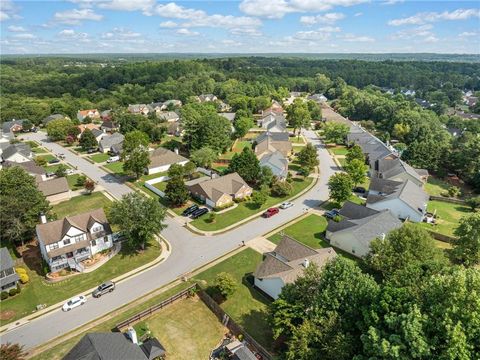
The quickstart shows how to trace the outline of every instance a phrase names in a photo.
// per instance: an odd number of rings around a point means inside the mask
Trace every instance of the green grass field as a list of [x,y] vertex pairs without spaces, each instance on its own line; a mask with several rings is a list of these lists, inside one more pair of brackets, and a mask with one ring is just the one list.
[[110,155],[105,153],[101,153],[97,154],[91,155],[88,157],[96,163],[101,163],[107,161],[110,157]]
[[282,239],[281,232],[310,247],[315,249],[319,248],[328,247],[329,245],[324,239],[323,233],[325,232],[327,225],[327,220],[323,216],[312,214],[299,221],[268,237],[268,239],[276,244]]
[[47,165],[43,166],[43,167],[47,173],[50,172],[55,173],[58,168],[62,165],[66,166],[66,168],[70,168],[72,167],[67,164],[62,164],[58,163],[54,165]]
[[123,170],[123,162],[119,161],[108,164],[105,164],[104,167],[108,169],[114,173],[120,175],[125,175],[124,171]]
[[57,158],[55,156],[49,153],[45,153],[47,154],[42,154],[37,156],[37,158],[41,158],[45,160],[47,163],[52,160]]
[[346,155],[348,152],[348,148],[347,150],[346,146],[340,145],[338,145],[332,148],[329,148],[328,150],[335,155]]
[[231,160],[233,158],[234,154],[242,152],[244,148],[251,148],[252,145],[251,142],[247,141],[237,141],[234,146],[232,150],[233,151],[229,151],[221,155],[220,158],[221,159]]
[[70,216],[89,211],[94,209],[101,208],[108,209],[111,205],[111,201],[101,192],[93,192],[92,194],[75,196],[68,201],[62,202],[58,204],[52,206],[52,211],[57,214],[58,218],[62,218],[66,216]]
[[[322,205],[322,208],[326,209],[324,210],[340,209],[343,205],[344,204],[328,201]],[[365,201],[361,199],[357,196],[353,194],[352,194],[348,201],[350,201],[360,205],[364,205],[365,203]]]
[[460,218],[471,213],[471,209],[469,207],[458,204],[454,204],[440,201],[429,201],[427,207],[427,211],[433,213],[436,211],[437,218],[437,222],[435,225],[424,223],[418,223],[418,225],[426,229],[450,236],[454,236],[453,234],[455,229],[458,225]]
[[77,185],[77,181],[79,177],[80,179],[81,174],[74,174],[70,175],[67,175],[66,177],[69,187],[72,191],[78,190],[83,188],[83,186],[81,186]]
[[48,152],[45,148],[37,146],[38,147],[34,147],[31,149],[33,153],[35,153],[36,156],[45,156],[42,154],[47,154]]

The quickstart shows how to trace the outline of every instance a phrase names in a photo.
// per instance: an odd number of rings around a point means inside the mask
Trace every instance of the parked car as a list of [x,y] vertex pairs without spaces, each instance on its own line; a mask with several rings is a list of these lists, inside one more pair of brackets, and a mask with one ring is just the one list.
[[86,300],[86,297],[82,295],[80,296],[74,297],[69,300],[63,305],[62,310],[65,311],[69,311],[75,308],[84,304],[85,304]]
[[339,210],[337,209],[333,209],[329,211],[327,211],[324,213],[325,217],[329,218],[327,219],[332,219],[339,215]]
[[206,208],[201,208],[196,210],[189,216],[193,219],[196,219],[205,214],[209,212],[210,211]]
[[39,130],[35,127],[34,126],[31,130],[32,132],[37,133],[38,131]]
[[87,154],[92,154],[98,151],[97,150],[96,148],[91,148],[87,150]]
[[66,175],[70,175],[74,174],[74,170],[72,169],[68,169],[65,171]]
[[183,216],[188,216],[190,215],[195,211],[199,209],[199,206],[196,204],[193,205],[184,210],[182,213]]
[[53,172],[48,172],[47,174],[46,172],[46,177],[49,178],[50,177],[54,177],[55,175],[55,173]]
[[359,187],[355,187],[353,190],[353,192],[361,194],[365,194],[367,191],[364,187],[358,186]]
[[262,215],[262,217],[267,218],[268,218],[279,213],[279,209],[277,208],[268,208]]
[[281,204],[280,207],[282,209],[287,209],[293,206],[293,203],[289,202],[285,202]]
[[57,153],[57,157],[61,159],[65,159],[65,155],[63,153],[59,153],[58,155]]
[[56,158],[53,159],[49,160],[51,161],[48,161],[49,164],[53,164],[61,162],[60,161],[60,160]]
[[92,296],[96,298],[98,298],[107,293],[112,292],[114,291],[115,287],[115,283],[112,281],[107,281],[99,285],[97,289],[93,291]]
[[120,157],[118,156],[111,156],[107,161],[107,163],[111,163],[116,162],[120,160]]

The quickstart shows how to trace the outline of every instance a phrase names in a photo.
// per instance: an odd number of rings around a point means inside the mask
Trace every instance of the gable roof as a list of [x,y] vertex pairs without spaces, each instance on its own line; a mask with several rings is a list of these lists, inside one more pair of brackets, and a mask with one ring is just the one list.
[[221,112],[223,113],[219,113],[217,114],[225,118],[231,122],[233,122],[235,119],[236,113],[234,112]]
[[2,165],[6,168],[16,166],[23,168],[26,172],[32,175],[42,175],[46,173],[45,169],[43,167],[39,166],[33,161],[28,161],[19,163],[6,160]]
[[390,179],[403,173],[406,173],[421,182],[425,181],[421,178],[424,176],[428,176],[428,170],[418,169],[422,171],[422,175],[416,170],[405,162],[401,160],[398,160],[394,166],[386,171],[382,172],[382,177],[386,179]]
[[43,181],[42,181],[36,184],[38,188],[45,196],[49,196],[58,194],[66,192],[69,192],[70,190],[67,179],[64,177],[60,177],[49,180]]
[[359,219],[373,215],[377,213],[378,213],[378,211],[373,209],[368,208],[365,206],[354,203],[350,201],[346,201],[343,206],[340,210],[339,212],[341,216],[350,219]]
[[190,186],[189,185],[190,191],[202,193],[205,197],[210,199],[215,202],[219,199],[225,194],[235,194],[244,186],[249,188],[249,185],[241,178],[239,174],[235,172],[230,174],[212,179],[207,178],[203,181]]
[[96,128],[92,128],[91,131],[95,137],[96,138],[100,136],[105,135],[105,133],[101,130],[95,127]]
[[277,151],[271,153],[265,154],[260,158],[260,165],[261,167],[265,166],[269,167],[272,171],[273,175],[283,178],[287,177],[288,173],[288,161],[281,152]]
[[285,284],[294,282],[303,272],[305,268],[304,260],[308,260],[311,264],[312,262],[321,268],[330,260],[336,257],[336,253],[334,249],[330,247],[315,250],[285,235],[284,236],[273,252],[266,253],[264,261],[258,266],[254,274],[255,277],[260,279],[271,278],[281,278]]
[[160,343],[158,339],[154,338],[149,338],[140,346],[143,351],[145,354],[148,360],[153,360],[160,357],[165,355],[166,351],[162,344]]
[[107,219],[103,209],[99,208],[94,210],[54,221],[48,222],[44,224],[38,224],[36,227],[36,231],[40,236],[46,245],[57,242],[61,240],[70,227],[73,226],[85,232],[89,232],[92,225],[95,222],[101,223],[104,227],[107,233],[112,233]]
[[255,152],[257,155],[261,155],[267,152],[271,152],[280,151],[285,157],[292,151],[292,145],[289,139],[288,133],[284,132],[272,132],[268,131],[258,136],[255,140],[256,145],[255,148]]
[[49,123],[51,121],[60,119],[64,119],[65,117],[64,115],[60,114],[53,114],[46,117],[42,120],[42,123],[45,125]]
[[29,145],[25,143],[17,143],[15,144],[11,144],[4,149],[2,153],[2,157],[5,161],[6,160],[15,154],[18,153],[27,158],[30,158],[31,154],[31,149]]
[[7,248],[6,247],[2,247],[1,249],[0,247],[0,271],[4,271],[3,270],[12,268],[14,266],[14,262]]
[[114,134],[105,136],[100,140],[99,145],[103,148],[109,148],[116,144],[122,143],[124,140],[124,135],[120,133],[112,133]]
[[123,334],[119,332],[112,332],[110,333],[88,333],[73,347],[63,359],[64,360],[147,360],[146,356],[139,345],[134,344]]
[[150,163],[147,167],[150,169],[166,165],[176,164],[181,162],[188,161],[188,159],[174,152],[162,147],[159,147],[150,153]]
[[10,132],[13,127],[17,125],[24,127],[23,126],[23,121],[25,120],[13,120],[5,122],[2,125],[2,131],[6,133]]
[[166,111],[168,112],[163,112],[158,115],[159,118],[168,121],[172,120],[177,121],[180,117],[176,112],[172,111]]

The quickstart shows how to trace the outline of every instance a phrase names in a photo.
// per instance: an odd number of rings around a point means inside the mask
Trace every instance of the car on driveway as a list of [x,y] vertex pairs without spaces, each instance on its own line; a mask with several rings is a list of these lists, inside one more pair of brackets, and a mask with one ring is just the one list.
[[49,160],[51,161],[48,161],[49,164],[53,164],[61,162],[60,161],[60,160],[56,158],[53,159]]
[[86,297],[82,295],[80,295],[72,298],[65,303],[62,308],[63,311],[69,311],[75,308],[84,304],[85,304],[86,300]]
[[277,208],[268,208],[262,215],[262,217],[267,218],[268,218],[279,213],[279,209]]
[[68,169],[65,171],[66,175],[70,175],[74,174],[74,170],[72,169]]
[[87,154],[92,154],[97,152],[97,149],[95,148],[91,148],[87,150]]
[[361,194],[365,194],[367,191],[365,187],[357,186],[359,187],[355,187],[353,190],[353,192]]
[[293,203],[289,202],[285,202],[281,204],[280,207],[282,209],[287,209],[293,206]]
[[107,163],[111,163],[116,162],[120,160],[120,157],[118,156],[111,156],[107,161]]
[[201,208],[196,210],[189,216],[193,219],[196,219],[205,214],[209,212],[210,211],[206,208]]
[[113,292],[115,288],[115,283],[112,281],[107,281],[99,285],[97,289],[93,291],[92,296],[96,298],[98,298],[107,293]]
[[339,210],[337,209],[333,209],[329,211],[327,211],[324,213],[325,217],[327,217],[329,219],[333,219],[337,216],[339,216]]
[[199,209],[199,206],[196,204],[194,204],[184,210],[182,213],[183,216],[188,216],[192,214],[195,211]]

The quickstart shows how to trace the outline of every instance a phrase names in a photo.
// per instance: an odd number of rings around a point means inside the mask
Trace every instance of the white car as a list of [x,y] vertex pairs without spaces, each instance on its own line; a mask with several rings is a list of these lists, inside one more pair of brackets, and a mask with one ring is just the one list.
[[62,310],[65,311],[69,311],[75,308],[84,304],[85,304],[86,300],[86,297],[82,295],[80,296],[74,297],[69,300],[63,305]]
[[293,206],[293,203],[289,202],[285,202],[281,204],[280,207],[282,209],[287,209]]
[[65,175],[70,175],[74,174],[74,170],[72,169],[67,169],[65,173],[67,174]]
[[114,156],[110,157],[107,161],[107,163],[111,163],[116,162],[120,160],[120,157],[118,156]]

